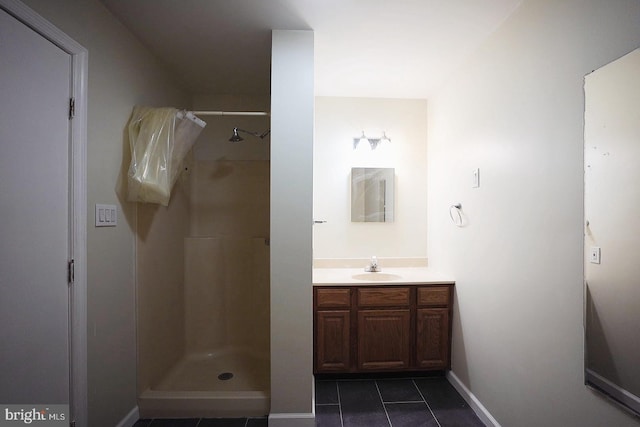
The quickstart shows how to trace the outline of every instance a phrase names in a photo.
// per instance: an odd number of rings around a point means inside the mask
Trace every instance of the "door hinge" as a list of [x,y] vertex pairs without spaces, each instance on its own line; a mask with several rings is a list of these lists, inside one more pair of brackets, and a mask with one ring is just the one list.
[[68,260],[68,284],[71,285],[74,283],[74,261],[72,258],[69,262]]
[[76,423],[75,420],[70,422],[70,427],[76,427]]
[[70,98],[69,101],[69,119],[73,119],[75,116],[75,98]]

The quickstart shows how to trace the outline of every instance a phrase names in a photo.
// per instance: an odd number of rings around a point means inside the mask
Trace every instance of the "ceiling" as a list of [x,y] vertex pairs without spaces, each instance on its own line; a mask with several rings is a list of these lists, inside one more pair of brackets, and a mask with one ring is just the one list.
[[521,0],[200,0],[99,0],[153,52],[160,58],[186,89],[193,93],[208,94],[268,95],[270,75],[270,31],[274,29],[295,30],[313,30],[315,42],[315,91],[317,96],[343,96],[399,98],[427,98],[465,58],[477,48],[518,6]]

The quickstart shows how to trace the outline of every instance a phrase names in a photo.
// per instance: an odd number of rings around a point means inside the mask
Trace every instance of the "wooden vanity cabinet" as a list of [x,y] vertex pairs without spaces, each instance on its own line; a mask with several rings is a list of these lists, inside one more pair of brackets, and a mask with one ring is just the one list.
[[376,372],[397,371],[441,370],[450,368],[450,348],[452,293],[452,284],[432,285],[378,285],[374,286],[314,287],[314,373]]

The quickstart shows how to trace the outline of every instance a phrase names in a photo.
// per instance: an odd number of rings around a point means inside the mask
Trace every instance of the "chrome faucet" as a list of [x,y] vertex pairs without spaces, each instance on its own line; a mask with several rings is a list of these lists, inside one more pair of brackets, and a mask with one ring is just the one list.
[[377,257],[376,256],[372,256],[369,264],[365,268],[365,272],[377,272],[381,271],[381,269],[378,265]]

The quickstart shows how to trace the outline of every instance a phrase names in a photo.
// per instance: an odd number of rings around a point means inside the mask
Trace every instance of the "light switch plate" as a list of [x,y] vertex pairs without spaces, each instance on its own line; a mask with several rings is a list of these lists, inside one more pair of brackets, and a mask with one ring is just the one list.
[[599,247],[591,247],[590,250],[590,262],[596,264],[600,264],[601,260],[601,248]]
[[95,227],[113,227],[117,225],[117,209],[116,205],[100,204],[95,204]]
[[479,177],[479,168],[477,168],[473,170],[473,181],[472,188],[479,188],[480,184]]

